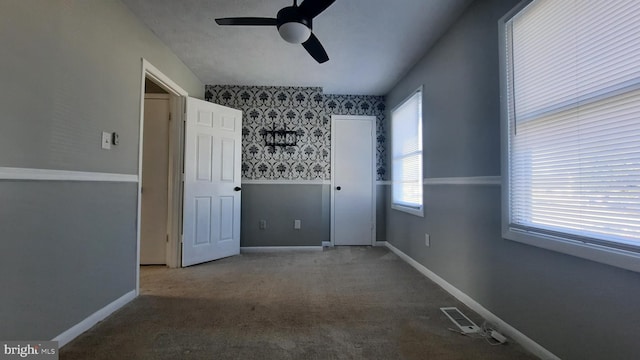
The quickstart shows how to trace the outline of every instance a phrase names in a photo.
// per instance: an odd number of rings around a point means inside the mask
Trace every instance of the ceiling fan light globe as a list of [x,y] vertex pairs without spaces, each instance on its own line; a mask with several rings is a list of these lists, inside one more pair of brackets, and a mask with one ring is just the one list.
[[311,29],[305,25],[301,23],[297,22],[288,22],[279,26],[278,30],[281,37],[286,41],[293,44],[299,44],[303,43],[308,40],[311,34]]

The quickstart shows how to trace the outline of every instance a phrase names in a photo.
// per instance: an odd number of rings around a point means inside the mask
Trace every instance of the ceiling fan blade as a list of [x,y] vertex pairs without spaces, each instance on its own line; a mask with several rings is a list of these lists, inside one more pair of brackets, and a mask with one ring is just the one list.
[[247,26],[276,26],[278,21],[274,18],[249,17],[237,17],[235,18],[220,18],[215,20],[218,25],[224,25]]
[[311,18],[314,18],[325,10],[336,1],[334,0],[305,0],[301,5],[300,3],[299,8],[302,13]]
[[310,37],[306,42],[302,43],[303,46],[312,57],[319,63],[323,63],[329,60],[329,58],[324,48],[316,36],[312,33]]

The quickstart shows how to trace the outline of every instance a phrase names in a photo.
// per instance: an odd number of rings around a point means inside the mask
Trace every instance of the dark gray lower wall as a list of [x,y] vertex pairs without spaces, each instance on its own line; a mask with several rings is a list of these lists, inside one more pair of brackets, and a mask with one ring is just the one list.
[[[500,186],[487,186],[438,185],[425,187],[425,217],[421,218],[388,209],[388,240],[395,246],[459,289],[496,315],[563,359],[636,359],[640,353],[640,343],[637,339],[637,331],[640,327],[640,314],[637,310],[637,300],[640,296],[640,274],[562,254],[502,239],[500,223]],[[426,247],[423,240],[425,232],[431,235],[431,247]]]
[[136,200],[137,184],[131,183],[25,181],[0,181],[0,262],[1,266],[0,289],[0,340],[49,340],[67,330],[98,310],[136,287]]
[[[331,190],[330,185],[314,184],[248,184],[244,183],[242,187],[241,247],[286,246],[321,246],[323,241],[330,241],[330,226],[331,206],[330,202]],[[382,241],[386,238],[385,213],[387,185],[377,185],[376,209],[377,225],[377,240]],[[301,230],[295,230],[293,226],[296,219],[302,220]],[[267,229],[259,229],[259,220],[267,220]]]
[[[321,246],[323,241],[329,241],[330,220],[329,222],[330,211],[329,202],[325,201],[330,190],[329,185],[313,184],[242,184],[241,247],[272,246]],[[301,230],[295,230],[293,224],[296,219],[301,220]],[[263,230],[259,229],[259,220],[266,220],[267,228]]]

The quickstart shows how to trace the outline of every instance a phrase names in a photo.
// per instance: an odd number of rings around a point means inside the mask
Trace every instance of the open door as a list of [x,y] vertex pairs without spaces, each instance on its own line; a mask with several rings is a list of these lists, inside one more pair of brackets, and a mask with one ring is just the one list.
[[240,250],[240,224],[241,146],[242,112],[234,109],[192,98],[187,98],[185,134],[183,232],[182,257],[182,266],[188,266],[239,254]]

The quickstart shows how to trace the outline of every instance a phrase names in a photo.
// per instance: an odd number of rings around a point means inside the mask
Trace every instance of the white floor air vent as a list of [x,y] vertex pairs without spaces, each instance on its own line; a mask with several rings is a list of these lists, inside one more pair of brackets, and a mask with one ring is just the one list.
[[440,309],[455,325],[459,327],[462,332],[467,333],[476,333],[480,331],[480,328],[455,307],[444,307]]

